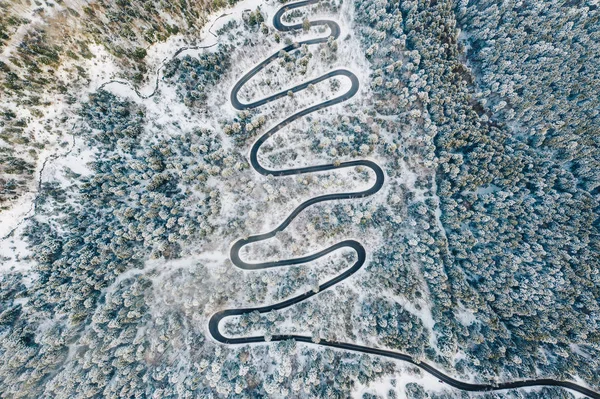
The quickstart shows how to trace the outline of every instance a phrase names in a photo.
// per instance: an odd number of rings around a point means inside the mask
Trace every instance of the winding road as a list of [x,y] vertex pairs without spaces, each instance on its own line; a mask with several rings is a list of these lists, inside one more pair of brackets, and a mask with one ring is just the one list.
[[[231,247],[230,258],[234,265],[245,270],[257,270],[303,264],[313,261],[341,248],[351,248],[357,253],[357,260],[351,267],[341,274],[319,286],[317,292],[312,290],[278,303],[260,307],[232,309],[226,309],[213,314],[208,324],[209,332],[215,340],[224,344],[246,344],[267,342],[264,336],[238,337],[227,337],[220,332],[219,325],[224,318],[243,315],[255,311],[263,313],[286,308],[310,298],[350,277],[364,265],[366,258],[365,248],[356,240],[346,240],[308,256],[278,261],[258,263],[248,263],[240,258],[240,250],[246,245],[271,238],[288,226],[298,214],[308,207],[320,202],[361,198],[372,195],[380,190],[384,182],[384,172],[375,162],[362,160],[281,170],[271,170],[264,167],[258,162],[258,152],[262,144],[281,129],[296,120],[314,112],[348,100],[355,95],[359,87],[358,78],[349,70],[339,69],[252,103],[245,104],[239,101],[238,94],[241,88],[268,64],[280,57],[280,50],[257,65],[237,82],[231,91],[231,104],[238,110],[253,109],[286,96],[288,92],[298,92],[307,88],[308,86],[336,76],[344,76],[350,79],[352,85],[348,91],[339,96],[304,109],[290,116],[267,131],[253,145],[250,152],[251,165],[261,175],[286,176],[310,173],[361,166],[371,169],[375,173],[376,181],[369,189],[357,192],[323,195],[308,200],[299,205],[281,224],[271,231],[238,240]],[[536,379],[490,384],[476,384],[459,381],[445,374],[427,363],[417,361],[407,354],[346,343],[321,340],[316,344],[310,336],[294,335],[273,335],[269,341],[294,340],[311,344],[381,356],[404,361],[415,365],[451,386],[466,391],[496,391],[516,388],[542,386],[556,386],[573,390],[595,399],[600,399],[600,394],[573,382],[550,379]],[[340,27],[336,22],[329,20],[311,21],[311,26],[327,26],[331,32],[327,36],[303,41],[284,47],[283,51],[290,52],[304,45],[313,45],[327,42],[331,35],[336,40],[340,34]],[[282,6],[274,16],[273,24],[276,29],[283,32],[302,29],[302,24],[288,25],[282,24],[281,17],[290,10],[317,3],[320,0],[306,0]]]

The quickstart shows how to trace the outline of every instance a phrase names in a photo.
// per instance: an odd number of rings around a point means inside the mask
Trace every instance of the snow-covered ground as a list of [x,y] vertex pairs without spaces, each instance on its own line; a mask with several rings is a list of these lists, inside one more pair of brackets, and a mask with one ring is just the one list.
[[[80,93],[82,102],[92,92],[101,87],[117,96],[142,104],[147,112],[146,133],[151,134],[155,126],[168,126],[176,121],[181,132],[188,132],[198,127],[207,127],[220,133],[225,148],[235,148],[234,140],[223,133],[220,121],[235,118],[238,114],[229,101],[229,94],[236,81],[261,60],[284,46],[262,36],[253,48],[237,46],[233,49],[232,66],[216,88],[208,94],[206,114],[200,117],[181,102],[175,87],[161,81],[161,66],[175,56],[181,57],[215,50],[214,44],[228,42],[226,38],[216,37],[212,34],[231,20],[241,20],[243,12],[260,7],[270,28],[272,17],[281,4],[275,1],[243,0],[227,11],[216,13],[202,31],[199,42],[191,43],[179,34],[164,42],[150,47],[147,56],[148,68],[153,74],[145,86],[136,89],[128,82],[117,81],[105,84],[118,77],[119,69],[101,46],[89,47],[96,57],[89,61],[87,67],[91,81],[87,89]],[[362,179],[355,170],[344,169],[330,173],[320,173],[274,181],[257,174],[252,175],[252,184],[257,187],[256,196],[243,196],[238,192],[225,192],[220,220],[214,220],[215,224],[223,223],[235,215],[244,214],[244,206],[249,207],[244,223],[250,234],[257,234],[273,229],[300,203],[317,195],[364,190],[372,185],[374,178]],[[291,74],[283,77],[272,86],[260,85],[268,76],[266,72],[255,77],[248,85],[246,102],[264,97],[309,79],[320,76],[335,68],[349,69],[358,76],[361,86],[357,95],[350,100],[313,115],[315,119],[334,120],[338,114],[359,116],[361,107],[366,108],[371,98],[369,65],[356,35],[347,35],[353,29],[352,4],[345,2],[337,19],[341,27],[343,40],[332,63],[319,60],[316,52],[308,73],[299,80]],[[313,239],[307,243],[295,243],[289,246],[284,240],[272,249],[276,257],[302,256],[340,241],[340,237],[319,238],[312,221],[331,213],[312,208],[303,213],[286,231],[287,236]],[[339,89],[333,90],[327,81],[318,84],[314,93],[307,92],[263,106],[257,111],[267,116],[266,128],[273,125],[296,111],[345,92],[350,87],[347,79],[341,78]],[[77,141],[64,150],[64,155],[49,159],[41,176],[42,181],[53,180],[69,185],[61,176],[65,168],[84,175],[90,172],[85,165],[93,159],[94,150]],[[143,273],[153,270],[185,268],[199,261],[218,269],[228,259],[231,237],[211,237],[211,241],[216,244],[209,253],[202,250],[177,261],[149,262]],[[370,211],[360,210],[357,201],[348,201],[348,211],[354,223],[344,229],[345,239],[356,239],[362,242],[370,255],[382,245],[383,238],[375,229],[361,230],[361,221]],[[26,245],[19,239],[22,225],[2,245],[11,259],[0,266],[4,271],[13,268],[27,269],[16,260],[27,255]],[[10,231],[32,212],[33,194],[20,202],[8,214],[4,214],[0,233]],[[392,298],[419,319],[431,334],[431,345],[435,347],[431,311],[426,305],[418,309],[404,298]],[[397,376],[397,388],[415,380],[429,389],[441,390],[445,386],[429,375],[417,376],[408,373]],[[289,137],[291,128],[278,133],[282,139],[276,150],[294,150],[298,143],[308,147],[310,138],[296,140]],[[402,162],[399,182],[416,191],[418,200],[424,194],[415,189],[416,173]],[[325,162],[325,158],[319,160],[307,158],[308,151],[285,165],[268,165],[273,168],[307,166]],[[379,385],[357,388],[356,397],[364,392],[386,393],[392,385],[388,378]],[[388,193],[386,185],[368,205],[372,211],[385,202]],[[122,280],[142,272],[136,268],[120,275],[107,292]],[[293,38],[297,41],[324,35],[313,30]],[[264,250],[249,248],[248,259],[258,261]],[[331,277],[329,271],[320,269],[315,274],[320,282]],[[366,156],[350,157],[385,162],[375,152]],[[284,330],[303,327],[285,323],[280,327]],[[156,78],[160,86],[156,96],[149,97],[154,91]],[[269,155],[262,153],[261,162],[270,164]],[[272,297],[275,286],[270,285],[267,297]],[[320,19],[331,16],[316,14],[310,19]],[[324,265],[324,261],[310,266],[315,270]],[[286,271],[277,271],[280,279],[285,278]],[[355,284],[351,279],[344,282],[344,286]],[[182,47],[198,47],[179,52]],[[268,242],[256,246],[269,246]]]

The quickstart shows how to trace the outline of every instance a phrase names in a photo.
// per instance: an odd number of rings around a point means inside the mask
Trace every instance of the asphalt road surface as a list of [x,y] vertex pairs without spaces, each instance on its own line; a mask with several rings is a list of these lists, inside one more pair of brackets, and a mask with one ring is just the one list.
[[[231,246],[230,259],[234,265],[245,270],[257,270],[303,264],[310,262],[341,248],[350,248],[356,252],[357,259],[351,267],[341,274],[319,286],[318,292],[312,290],[278,303],[260,307],[222,310],[214,314],[209,321],[209,332],[215,340],[225,344],[246,344],[267,342],[264,336],[240,337],[226,337],[220,332],[219,325],[222,319],[227,317],[238,316],[255,311],[262,313],[283,309],[308,299],[350,277],[364,265],[366,257],[365,248],[356,240],[346,240],[308,256],[271,262],[249,263],[242,260],[239,254],[241,249],[246,245],[274,237],[276,233],[284,230],[301,211],[314,204],[327,201],[356,199],[372,195],[380,190],[384,182],[384,173],[376,163],[368,160],[362,160],[297,168],[278,170],[270,170],[260,165],[257,155],[261,145],[277,132],[294,121],[311,113],[348,100],[355,95],[359,87],[358,78],[349,70],[339,69],[247,105],[238,100],[238,92],[248,81],[270,63],[281,56],[278,51],[258,64],[237,82],[231,92],[231,104],[238,110],[252,109],[279,99],[286,96],[290,91],[295,93],[305,89],[310,85],[338,76],[344,76],[350,79],[352,85],[348,91],[339,96],[299,111],[273,127],[259,138],[252,147],[250,153],[251,166],[261,175],[286,176],[326,171],[361,166],[371,169],[377,178],[369,189],[358,192],[332,194],[319,196],[308,200],[300,205],[278,226],[270,232],[251,236],[237,241]],[[516,388],[542,386],[557,386],[573,390],[595,399],[600,399],[600,394],[572,382],[549,379],[536,379],[490,384],[475,384],[459,381],[447,375],[426,363],[417,361],[407,354],[346,343],[321,340],[317,343],[313,342],[312,337],[299,335],[274,335],[268,340],[273,342],[292,339],[310,344],[382,356],[412,363],[451,386],[466,391],[496,391]],[[316,38],[292,44],[281,49],[287,52],[293,51],[303,45],[312,45],[327,42],[331,35],[336,39],[340,36],[340,27],[336,22],[329,20],[311,21],[311,26],[327,25],[330,32],[326,37]],[[273,26],[282,32],[302,29],[302,24],[284,25],[280,19],[287,11],[316,3],[320,0],[307,0],[282,6],[274,16]]]

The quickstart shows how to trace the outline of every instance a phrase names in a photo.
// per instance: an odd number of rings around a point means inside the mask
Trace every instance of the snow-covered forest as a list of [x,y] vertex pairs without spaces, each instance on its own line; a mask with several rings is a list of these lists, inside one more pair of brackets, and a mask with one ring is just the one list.
[[[584,1],[325,0],[284,13],[282,23],[302,25],[291,31],[277,30],[272,17],[287,2],[251,0],[152,5],[118,0],[81,4],[48,3],[28,17],[0,17],[0,71],[5,95],[0,101],[0,221],[0,398],[410,398],[560,399],[586,397],[574,390],[544,385],[487,392],[458,390],[418,365],[424,363],[459,381],[492,387],[520,380],[554,380],[574,383],[600,396],[600,2]],[[386,181],[373,196],[312,204],[272,238],[245,246],[239,254],[247,262],[273,262],[310,255],[345,240],[358,240],[367,251],[364,267],[322,293],[319,286],[350,269],[360,256],[346,247],[306,264],[250,271],[234,266],[229,253],[234,241],[273,230],[305,201],[319,196],[368,190],[377,179],[373,170],[360,166],[285,176],[259,175],[250,161],[250,149],[259,137],[294,113],[352,91],[352,79],[337,75],[293,93],[292,87],[343,67],[361,82],[355,96],[292,122],[262,144],[257,156],[262,166],[276,170],[367,160],[382,168]],[[216,341],[207,326],[212,315],[226,309],[255,308],[284,301],[309,291],[317,294],[295,305],[268,312],[249,312],[224,319],[219,328],[228,338],[263,337],[266,342],[228,345]],[[81,40],[68,65],[62,63],[68,45],[41,29],[64,13],[81,15],[94,42]],[[282,98],[240,112],[231,104],[232,87],[249,71],[274,53],[277,57],[239,89],[239,101],[248,104],[282,91]],[[339,342],[407,354],[414,362],[318,345],[324,342]],[[332,37],[320,19],[338,23],[341,36]],[[280,335],[310,336],[310,342],[271,339]],[[18,30],[35,22],[38,39]],[[7,15],[20,15],[18,6],[0,3]],[[324,37],[322,44],[294,45]],[[53,74],[63,80],[55,92]]]

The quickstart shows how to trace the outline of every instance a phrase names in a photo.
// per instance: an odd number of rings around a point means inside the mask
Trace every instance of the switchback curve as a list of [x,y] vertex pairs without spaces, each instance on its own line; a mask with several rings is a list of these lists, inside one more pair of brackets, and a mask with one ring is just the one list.
[[[215,340],[224,344],[246,344],[291,340],[338,349],[382,356],[407,362],[417,366],[451,386],[466,391],[496,391],[517,388],[541,386],[555,386],[573,390],[595,399],[600,399],[600,394],[572,382],[549,379],[536,379],[490,384],[475,384],[460,381],[449,376],[430,365],[416,360],[409,355],[393,351],[362,346],[354,344],[324,340],[315,343],[311,337],[300,335],[274,335],[268,340],[263,336],[241,337],[226,337],[220,332],[219,325],[224,318],[256,312],[263,313],[284,309],[308,299],[350,277],[362,267],[366,259],[366,249],[356,240],[346,240],[310,255],[297,258],[269,262],[249,263],[241,259],[239,253],[244,246],[274,237],[276,233],[284,230],[301,211],[314,204],[327,201],[360,198],[372,195],[380,190],[384,182],[384,172],[375,162],[363,160],[279,170],[271,170],[264,167],[258,162],[258,152],[262,144],[280,130],[292,122],[311,113],[347,100],[355,95],[359,87],[358,77],[346,69],[339,69],[251,103],[246,104],[239,101],[238,94],[242,87],[268,64],[280,57],[280,50],[264,60],[243,76],[234,86],[231,93],[231,104],[238,110],[252,109],[279,99],[287,95],[290,91],[294,93],[306,89],[310,84],[314,84],[336,76],[344,76],[350,79],[352,85],[348,91],[339,96],[304,109],[290,116],[267,131],[253,145],[250,152],[250,160],[254,169],[262,175],[287,176],[361,166],[371,169],[375,173],[376,181],[369,189],[357,192],[322,195],[308,200],[299,205],[281,224],[271,231],[241,239],[235,242],[230,249],[230,259],[235,266],[245,270],[257,270],[303,264],[313,261],[341,248],[351,248],[357,253],[357,259],[353,265],[343,273],[320,285],[316,291],[312,290],[278,303],[259,307],[220,310],[211,316],[208,324],[209,332]],[[329,37],[336,39],[340,36],[340,27],[336,22],[329,20],[311,21],[311,26],[327,25],[331,33],[325,37],[310,39],[286,46],[282,50],[286,52],[292,51],[303,45],[310,45],[328,42]],[[290,31],[302,29],[302,24],[284,25],[280,19],[287,11],[316,3],[320,0],[305,0],[285,5],[276,12],[273,21],[274,27],[280,31]]]

